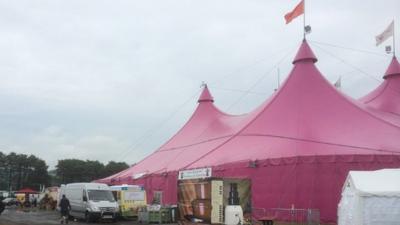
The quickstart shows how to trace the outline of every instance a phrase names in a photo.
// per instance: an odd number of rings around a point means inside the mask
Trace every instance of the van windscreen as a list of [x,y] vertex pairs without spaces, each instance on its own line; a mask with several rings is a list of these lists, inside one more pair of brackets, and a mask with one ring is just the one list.
[[114,197],[111,192],[112,191],[104,190],[87,190],[88,194],[89,200],[96,201],[109,201],[113,202],[115,201]]

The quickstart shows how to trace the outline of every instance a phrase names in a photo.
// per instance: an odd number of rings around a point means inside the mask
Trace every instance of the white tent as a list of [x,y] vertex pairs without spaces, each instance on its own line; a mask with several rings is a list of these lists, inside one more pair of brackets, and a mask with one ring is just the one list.
[[381,169],[383,170],[371,171],[350,171],[344,184],[342,191],[342,197],[338,207],[338,225],[370,225],[374,224],[395,225],[400,225],[400,169]]

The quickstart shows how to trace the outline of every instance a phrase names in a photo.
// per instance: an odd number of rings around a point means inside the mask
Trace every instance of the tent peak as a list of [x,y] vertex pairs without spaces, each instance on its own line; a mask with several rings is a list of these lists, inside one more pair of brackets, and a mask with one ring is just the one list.
[[209,90],[208,89],[207,84],[204,83],[202,86],[203,86],[203,89],[198,101],[198,103],[207,102],[214,102],[214,100]]
[[392,60],[388,68],[385,73],[385,74],[383,78],[386,79],[389,77],[396,75],[400,75],[400,64],[395,56],[393,56]]
[[297,62],[304,61],[309,61],[309,60],[313,62],[313,63],[317,62],[317,59],[312,50],[308,44],[306,40],[307,39],[303,39],[302,43],[296,55],[294,61],[293,59],[293,64],[296,64]]

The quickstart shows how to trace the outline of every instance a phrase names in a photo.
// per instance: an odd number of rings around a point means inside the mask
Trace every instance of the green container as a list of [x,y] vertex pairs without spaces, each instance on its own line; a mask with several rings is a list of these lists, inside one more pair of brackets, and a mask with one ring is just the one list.
[[160,211],[149,211],[148,214],[148,219],[149,223],[161,223],[161,216]]
[[170,223],[171,221],[171,212],[170,208],[161,208],[160,212],[161,214],[161,222],[164,223]]
[[166,208],[162,207],[159,211],[149,211],[148,214],[148,219],[149,223],[170,223],[171,221],[171,215],[170,208]]

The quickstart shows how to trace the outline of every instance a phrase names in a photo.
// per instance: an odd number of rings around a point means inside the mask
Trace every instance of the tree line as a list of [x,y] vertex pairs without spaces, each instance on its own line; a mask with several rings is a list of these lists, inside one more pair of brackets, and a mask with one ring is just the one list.
[[48,171],[48,166],[45,161],[33,155],[19,154],[13,152],[6,154],[0,151],[0,190],[18,190],[27,187],[38,190],[43,186],[60,186],[58,185],[74,182],[90,182],[97,179],[106,177],[121,171],[130,167],[124,162],[118,162],[110,161],[105,165],[99,161],[72,159],[67,159],[59,160],[55,170]]
[[98,161],[94,161],[88,160],[85,161],[77,159],[66,159],[62,160],[59,160],[55,171],[57,182],[62,184],[76,182],[89,182],[97,179],[104,178],[126,169],[130,167],[124,162],[117,162],[111,161],[105,165]]
[[20,189],[24,187],[30,187],[38,190],[41,185],[48,185],[50,182],[50,177],[47,171],[48,166],[46,165],[45,161],[33,155],[17,154],[12,152],[7,155],[1,152],[0,153],[0,190],[16,190]]

